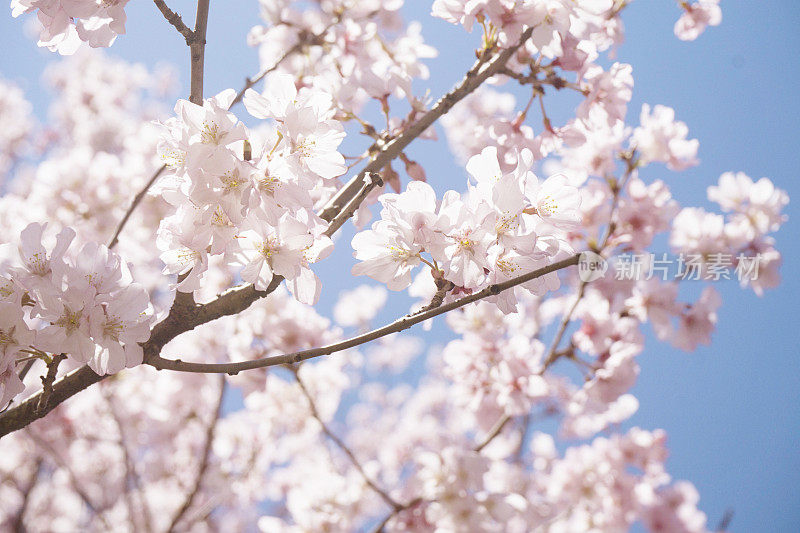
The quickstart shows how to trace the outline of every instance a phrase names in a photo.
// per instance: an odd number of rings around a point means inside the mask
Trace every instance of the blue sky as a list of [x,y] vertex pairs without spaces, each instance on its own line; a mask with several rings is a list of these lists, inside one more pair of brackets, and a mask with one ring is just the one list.
[[[691,136],[700,139],[700,165],[680,174],[653,164],[643,175],[644,180],[665,179],[680,203],[714,208],[705,200],[705,189],[727,170],[743,171],[755,179],[765,175],[790,194],[789,221],[776,236],[783,257],[783,285],[760,298],[731,282],[715,284],[724,299],[713,344],[688,355],[648,337],[647,348],[639,360],[643,370],[634,391],[642,405],[628,425],[666,429],[671,452],[668,468],[675,478],[692,480],[701,494],[700,504],[713,527],[728,507],[735,511],[731,531],[797,531],[800,520],[800,321],[798,316],[800,241],[799,185],[800,153],[797,137],[800,113],[797,101],[800,71],[796,50],[800,50],[800,8],[794,1],[750,2],[723,0],[723,24],[707,30],[695,43],[680,42],[671,31],[679,12],[674,1],[636,0],[625,12],[626,42],[618,50],[618,60],[634,65],[634,97],[629,110],[629,123],[635,123],[642,103],[669,105],[676,110],[677,118],[688,123]],[[258,71],[255,51],[245,45],[244,36],[257,19],[256,1],[218,2],[212,2],[206,58],[207,96],[227,87],[240,87],[246,75]],[[152,2],[130,2],[128,9],[128,33],[116,42],[110,53],[151,66],[167,62],[176,65],[186,88],[188,51],[178,34],[161,18]],[[473,60],[469,46],[476,36],[465,36],[461,29],[428,17],[430,1],[408,0],[407,18],[422,20],[425,39],[441,51],[439,58],[429,61],[432,74],[428,83],[414,85],[418,89],[429,87],[434,98],[444,93],[460,78]],[[40,76],[44,64],[59,59],[24,37],[24,21],[12,19],[8,10],[0,19],[0,75],[21,85],[43,119],[50,95],[41,87]],[[430,182],[439,190],[463,188],[464,174],[440,144],[422,142],[409,151],[426,168]],[[340,290],[366,282],[346,275],[352,262],[347,245],[351,231],[346,230],[337,255],[325,264],[327,284],[320,309],[329,311]],[[561,102],[556,98],[547,107],[554,119],[567,117],[575,101]],[[387,319],[407,309],[408,299],[391,294],[393,301],[379,318]],[[186,21],[193,19],[193,1],[171,2],[174,9],[187,12]],[[418,329],[413,332],[431,342],[442,342],[443,333],[427,335]]]

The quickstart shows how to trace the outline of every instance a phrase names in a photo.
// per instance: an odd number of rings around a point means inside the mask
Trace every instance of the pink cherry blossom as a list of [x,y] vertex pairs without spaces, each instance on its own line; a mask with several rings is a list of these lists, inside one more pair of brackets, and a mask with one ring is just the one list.
[[640,153],[642,163],[648,163],[654,161],[666,163],[671,170],[679,171],[699,164],[696,156],[699,144],[696,139],[687,140],[688,128],[685,123],[675,120],[674,110],[668,107],[657,105],[651,110],[649,104],[643,104],[640,118],[641,126],[634,130],[631,140],[632,144]]
[[714,26],[719,25],[722,19],[722,13],[719,5],[719,0],[700,0],[690,4],[686,1],[680,1],[681,6],[684,11],[674,26],[674,33],[680,39],[686,41],[691,41],[696,39],[705,30],[707,26]]
[[711,334],[715,328],[717,320],[717,310],[721,304],[721,299],[717,291],[711,287],[706,287],[696,302],[687,305],[685,309],[681,311],[679,318],[679,327],[676,335],[673,340],[673,344],[686,351],[694,351],[699,344],[709,345],[711,341]]

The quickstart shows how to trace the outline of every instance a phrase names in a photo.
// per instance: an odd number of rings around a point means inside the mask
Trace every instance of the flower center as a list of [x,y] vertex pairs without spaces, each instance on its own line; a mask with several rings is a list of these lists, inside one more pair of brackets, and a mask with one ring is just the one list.
[[17,342],[14,336],[15,326],[12,326],[8,331],[0,329],[0,346],[7,346],[17,344]]
[[201,131],[201,142],[204,144],[219,144],[221,139],[224,135],[224,133],[221,134],[219,125],[212,121],[213,122],[203,121],[203,127]]
[[276,237],[270,237],[265,239],[258,248],[258,250],[266,259],[270,259],[272,255],[279,251],[279,243]]
[[316,145],[316,141],[311,137],[307,137],[295,146],[295,152],[298,153],[301,158],[308,158],[312,156]]
[[66,332],[69,336],[79,328],[82,311],[77,311],[73,312],[65,305],[63,314],[59,319],[55,321],[55,325],[64,328]]
[[513,275],[513,273],[519,270],[519,266],[511,260],[506,259],[496,260],[496,267],[504,274],[509,277]]
[[38,276],[45,276],[51,272],[48,258],[45,253],[37,252],[32,255],[26,262],[30,272]]
[[558,211],[559,206],[556,200],[550,195],[546,195],[538,202],[537,210],[541,216],[548,216],[553,214]]
[[106,317],[106,321],[103,328],[103,335],[108,338],[110,338],[115,341],[119,342],[119,337],[124,329],[124,324],[121,318],[115,315],[111,315]]

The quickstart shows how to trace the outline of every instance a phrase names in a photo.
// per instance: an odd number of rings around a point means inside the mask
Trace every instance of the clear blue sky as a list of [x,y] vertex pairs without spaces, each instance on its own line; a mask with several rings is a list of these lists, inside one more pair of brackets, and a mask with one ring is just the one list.
[[[707,30],[694,44],[677,41],[671,29],[679,13],[674,1],[637,0],[624,13],[628,39],[618,52],[618,60],[634,64],[635,89],[628,122],[635,123],[642,103],[670,105],[700,141],[701,165],[678,175],[655,165],[643,175],[645,180],[665,179],[681,203],[713,208],[705,199],[705,190],[724,170],[744,171],[755,179],[765,175],[790,194],[789,221],[776,237],[784,258],[782,286],[760,298],[731,282],[716,285],[724,297],[713,345],[690,354],[679,352],[650,338],[639,361],[643,370],[634,391],[642,404],[629,425],[668,430],[671,455],[667,466],[675,478],[692,480],[701,494],[700,505],[714,526],[728,506],[736,511],[731,531],[793,532],[800,530],[800,339],[798,261],[800,257],[800,201],[797,91],[799,86],[800,8],[794,0],[764,2],[722,1],[723,25]],[[207,95],[228,87],[240,87],[245,76],[257,71],[256,54],[243,43],[247,30],[258,21],[256,1],[213,2],[207,49]],[[110,52],[152,66],[161,62],[176,64],[186,87],[187,48],[148,1],[129,3],[128,35],[120,37]],[[0,18],[0,75],[21,84],[40,117],[45,117],[49,96],[39,82],[44,63],[59,59],[24,37],[23,22],[7,13]],[[440,50],[439,58],[431,61],[431,95],[438,96],[451,87],[473,61],[463,31],[427,16],[430,1],[408,0],[407,17],[423,20],[426,40]],[[411,155],[423,164],[437,189],[462,188],[464,175],[440,146],[429,143],[412,148]],[[329,311],[340,290],[364,282],[345,275],[351,263],[347,240],[341,239],[338,254],[324,265],[330,270],[321,308]],[[396,297],[381,319],[406,310],[408,299]],[[570,111],[567,105],[549,104],[548,111],[557,119]],[[174,9],[193,15],[193,1],[172,1]],[[445,338],[435,332],[425,338],[433,343]]]

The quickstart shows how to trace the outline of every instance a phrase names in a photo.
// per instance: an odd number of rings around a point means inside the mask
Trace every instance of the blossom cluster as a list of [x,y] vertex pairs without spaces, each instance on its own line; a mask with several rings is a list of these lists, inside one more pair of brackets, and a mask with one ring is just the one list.
[[41,27],[38,45],[65,55],[73,54],[82,42],[86,42],[92,47],[110,47],[118,35],[125,33],[126,16],[124,9],[129,0],[11,0],[12,16],[17,17],[25,13],[36,12]]
[[683,12],[674,27],[674,33],[680,39],[686,41],[696,40],[704,31],[708,26],[715,26],[719,25],[722,19],[722,14],[719,4],[719,0],[701,0],[690,3],[685,0],[680,0],[679,3]]
[[768,234],[778,230],[787,217],[782,211],[789,201],[787,193],[775,187],[769,179],[762,178],[755,182],[744,173],[727,172],[720,176],[718,185],[708,187],[708,199],[718,204],[722,210],[729,213],[727,217],[720,214],[710,213],[701,208],[683,208],[674,219],[670,236],[670,244],[676,251],[700,256],[702,260],[702,272],[719,261],[719,257],[731,257],[734,268],[740,268],[739,263],[747,258],[755,258],[758,276],[743,276],[738,279],[743,287],[748,285],[760,296],[764,289],[776,287],[780,281],[778,270],[781,263],[781,255],[775,247],[775,240]]
[[[522,152],[516,169],[509,173],[501,171],[496,149],[489,146],[467,163],[467,169],[474,180],[465,196],[449,190],[438,203],[432,187],[423,182],[411,182],[403,194],[383,194],[379,199],[383,207],[380,220],[353,238],[354,255],[360,262],[352,268],[355,275],[367,275],[386,284],[389,289],[402,290],[411,284],[413,269],[423,262],[430,264],[432,277],[448,281],[460,290],[472,291],[486,284],[504,281],[563,258],[572,251],[563,235],[579,223],[580,193],[561,175],[553,176],[541,182],[530,170],[532,159],[529,151]],[[557,276],[535,280],[523,286],[540,295],[557,282]],[[514,293],[509,291],[497,296],[498,304],[509,313],[515,309]]]
[[[143,188],[160,164],[156,149],[160,132],[153,120],[163,115],[165,107],[160,99],[171,90],[173,74],[170,68],[149,71],[142,66],[110,57],[100,51],[84,50],[46,67],[43,85],[58,95],[49,106],[50,122],[38,130],[37,140],[29,151],[41,158],[35,165],[19,164],[11,168],[13,173],[0,200],[0,208],[4,215],[0,220],[3,235],[19,235],[30,222],[48,220],[57,226],[74,228],[79,242],[109,242],[117,226],[137,193]],[[169,206],[156,196],[146,195],[128,222],[115,249],[124,257],[134,259],[131,270],[137,281],[147,287],[157,309],[162,291],[161,263],[152,237],[154,228],[165,215]],[[20,128],[14,118],[18,113],[5,113],[7,131],[12,132]]]
[[[420,23],[412,23],[405,26],[400,15],[403,0],[374,0],[318,2],[314,9],[304,9],[298,2],[286,1],[259,0],[265,25],[254,26],[248,36],[248,44],[258,47],[261,66],[265,69],[274,68],[298,76],[298,83],[322,90],[331,95],[335,104],[345,115],[359,112],[368,99],[380,100],[385,107],[388,97],[406,98],[413,103],[412,79],[427,79],[429,72],[421,59],[436,57],[436,50],[423,42]],[[302,45],[304,52],[282,60],[285,51]]]
[[5,244],[0,252],[3,262],[2,275],[0,344],[2,348],[2,404],[6,403],[24,388],[15,369],[19,359],[27,354],[37,357],[45,357],[49,354],[67,354],[74,361],[87,364],[99,375],[115,373],[125,368],[142,364],[143,352],[140,343],[149,339],[151,317],[148,294],[140,285],[133,283],[127,266],[121,258],[103,245],[92,242],[84,244],[79,251],[69,251],[75,231],[66,227],[57,235],[55,244],[51,249],[42,242],[45,225],[32,223],[21,232],[17,255],[12,252],[12,243]]
[[31,116],[32,106],[24,97],[22,90],[14,84],[0,80],[0,120],[5,125],[0,131],[0,187],[5,183],[7,174],[14,164],[30,147],[31,140],[29,137],[33,129]]
[[159,227],[158,242],[167,273],[182,275],[176,288],[184,293],[198,290],[210,256],[222,255],[227,264],[242,267],[241,278],[264,291],[276,276],[283,277],[299,301],[314,303],[319,296],[320,282],[309,266],[329,253],[332,247],[331,239],[324,234],[327,224],[315,214],[314,207],[336,187],[336,177],[345,172],[344,157],[336,150],[345,134],[334,118],[329,95],[305,87],[298,91],[292,77],[277,72],[267,79],[267,92],[263,95],[251,89],[244,95],[244,104],[254,117],[274,120],[275,127],[251,133],[229,110],[236,92],[229,89],[199,105],[180,99],[175,108],[176,116],[165,122],[159,153],[172,172],[159,185],[163,198],[174,207],[174,214],[165,218]]

